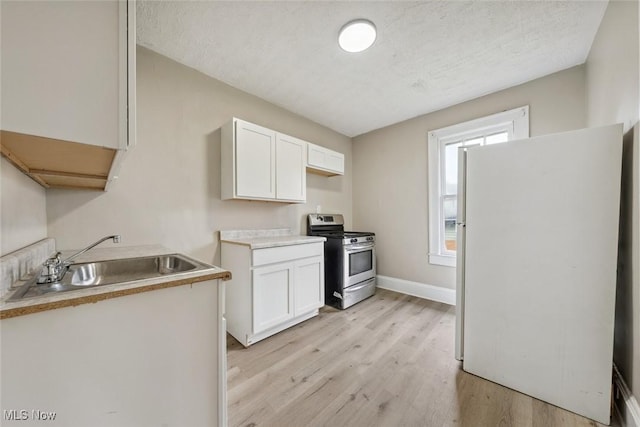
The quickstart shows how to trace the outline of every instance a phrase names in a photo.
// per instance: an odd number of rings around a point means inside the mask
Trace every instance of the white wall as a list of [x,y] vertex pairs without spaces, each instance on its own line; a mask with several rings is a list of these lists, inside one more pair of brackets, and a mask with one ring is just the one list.
[[0,158],[0,255],[4,255],[47,237],[47,226],[45,189],[24,174],[4,158]]
[[[144,48],[138,47],[137,68],[137,145],[125,160],[118,180],[107,193],[61,190],[47,190],[47,212],[49,236],[55,238],[60,249],[80,248],[104,235],[115,233],[122,235],[122,245],[152,244],[158,243],[208,262],[220,263],[217,231],[223,229],[289,227],[306,235],[306,214],[314,212],[319,204],[325,212],[343,212],[351,225],[351,139],[251,95],[247,94]],[[307,204],[301,204],[220,200],[220,127],[235,116],[344,153],[346,173],[344,177],[326,177],[307,173]]]
[[595,126],[619,122],[624,124],[623,172],[618,272],[614,359],[626,382],[637,399],[640,394],[640,214],[639,203],[640,181],[640,119],[639,18],[638,1],[623,1],[611,0],[593,44],[586,63],[586,75],[588,126]]
[[377,240],[378,274],[446,288],[455,288],[455,268],[438,266],[428,263],[427,132],[432,130],[525,105],[530,105],[530,135],[534,136],[581,128],[586,124],[584,81],[584,66],[579,66],[442,110],[421,116],[353,138],[353,191],[354,229],[375,231]]

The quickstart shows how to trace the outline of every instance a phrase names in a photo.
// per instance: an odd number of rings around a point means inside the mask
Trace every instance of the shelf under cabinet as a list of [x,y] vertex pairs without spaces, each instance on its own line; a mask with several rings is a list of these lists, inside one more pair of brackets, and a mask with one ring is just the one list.
[[68,188],[104,191],[107,185],[110,171],[116,157],[117,150],[109,148],[7,131],[2,130],[0,134],[0,150],[3,156],[19,169],[45,188]]

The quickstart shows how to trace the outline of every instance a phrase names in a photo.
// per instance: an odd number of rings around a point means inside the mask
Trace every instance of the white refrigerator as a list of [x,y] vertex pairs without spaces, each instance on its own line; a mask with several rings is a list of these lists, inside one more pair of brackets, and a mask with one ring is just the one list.
[[622,124],[530,138],[494,145],[469,147],[459,151],[456,356],[465,371],[605,424],[610,423],[613,339],[622,149]]

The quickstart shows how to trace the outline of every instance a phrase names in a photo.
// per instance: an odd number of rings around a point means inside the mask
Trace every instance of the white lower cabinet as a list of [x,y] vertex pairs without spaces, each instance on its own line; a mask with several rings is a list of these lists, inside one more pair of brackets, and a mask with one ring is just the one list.
[[294,266],[294,276],[296,280],[294,283],[294,316],[299,316],[309,311],[324,305],[324,269],[323,260],[315,258],[298,261]]
[[294,269],[292,264],[288,263],[279,264],[253,269],[253,293],[252,298],[254,302],[253,311],[253,332],[256,333],[262,332],[289,320],[294,317],[294,304],[293,291]]
[[[146,426],[227,426],[226,334],[224,330],[224,285],[215,280],[155,290],[72,307],[66,307],[1,320],[2,338],[1,359],[2,380],[1,387],[4,416],[11,410],[28,411],[29,417],[3,419],[0,424],[11,426],[59,426],[70,427],[103,426],[135,427]],[[55,418],[48,419],[32,417],[38,410],[55,413]]]
[[252,249],[248,246],[223,241],[221,245],[221,264],[232,273],[232,278],[228,283],[226,295],[226,309],[227,331],[246,347],[256,342],[310,318],[318,314],[318,309],[324,305],[324,244],[320,242],[256,249]]

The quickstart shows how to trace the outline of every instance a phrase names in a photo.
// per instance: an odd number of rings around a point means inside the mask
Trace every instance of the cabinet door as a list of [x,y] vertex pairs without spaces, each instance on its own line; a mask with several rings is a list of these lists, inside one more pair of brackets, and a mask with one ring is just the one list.
[[335,172],[338,174],[344,174],[344,154],[332,151],[328,151],[326,155],[325,161],[326,161],[325,165],[327,169]]
[[113,148],[127,148],[127,24],[126,5],[116,1],[26,2],[3,2],[1,19],[2,33],[2,130]]
[[307,167],[312,171],[328,176],[337,175],[344,175],[344,154],[328,149],[324,147],[309,143],[308,144]]
[[322,147],[318,146],[314,144],[308,144],[308,157],[307,161],[309,166],[319,168],[325,168],[325,162],[326,150]]
[[286,263],[257,268],[253,269],[253,290],[252,294],[253,302],[253,333],[256,334],[278,325],[294,317],[293,282],[294,269],[292,263]]
[[306,173],[305,168],[306,142],[290,136],[278,133],[276,144],[276,199],[283,200],[298,201],[302,202],[306,200]]
[[296,262],[294,273],[295,280],[294,284],[295,310],[295,316],[304,314],[323,306],[324,304],[324,270],[323,257],[315,257]]
[[235,160],[236,174],[236,196],[243,197],[269,199],[275,199],[275,168],[276,164],[275,157],[276,149],[275,132],[266,128],[239,120],[235,122],[236,130]]

